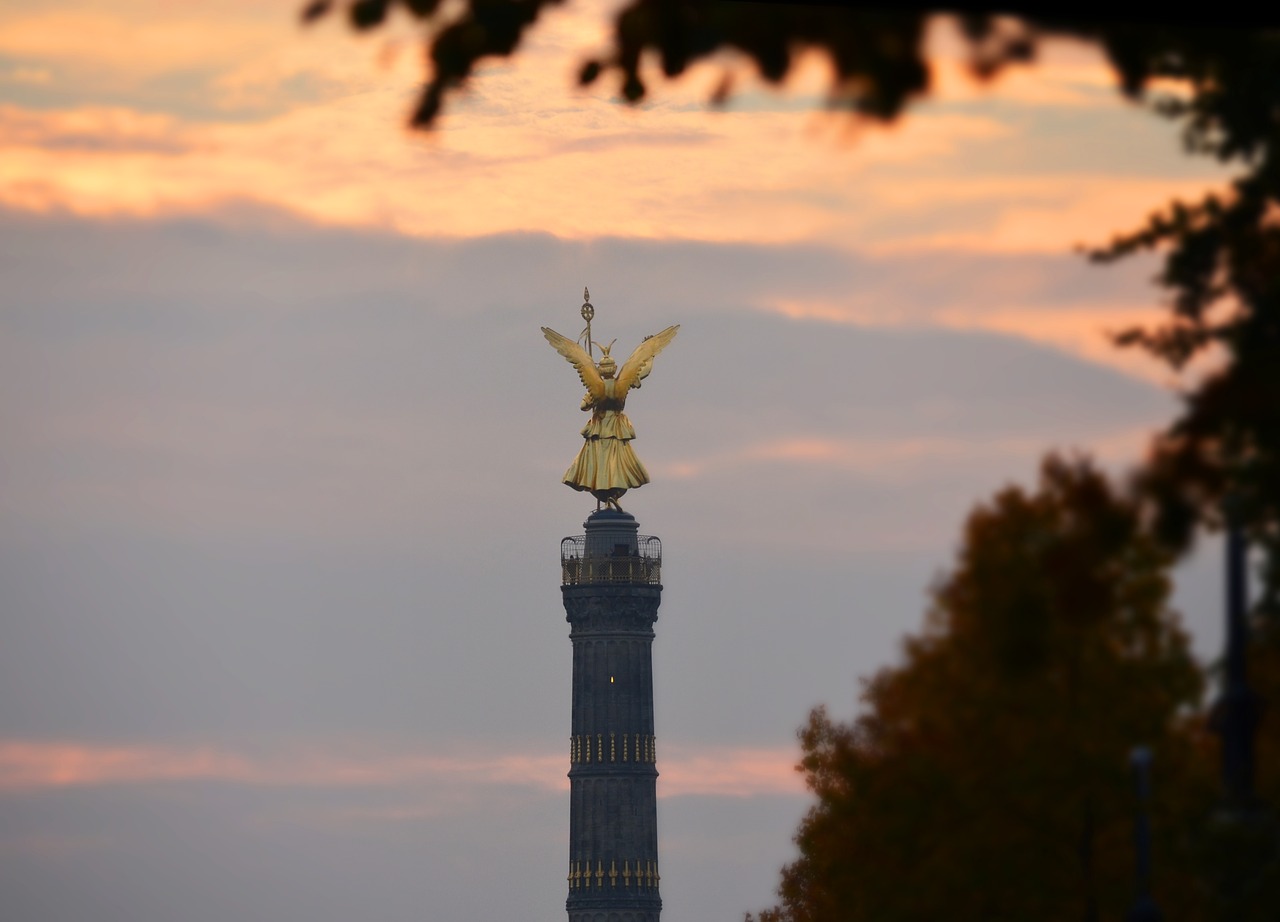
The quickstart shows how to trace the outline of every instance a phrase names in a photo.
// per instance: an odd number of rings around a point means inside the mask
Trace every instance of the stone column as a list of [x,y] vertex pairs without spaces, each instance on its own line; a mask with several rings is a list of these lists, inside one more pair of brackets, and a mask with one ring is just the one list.
[[656,747],[654,734],[651,650],[661,593],[655,539],[641,547],[634,516],[604,509],[590,516],[580,539],[565,539],[563,596],[573,650],[572,714],[570,749],[570,835],[567,909],[569,922],[658,922],[660,909],[656,816]]

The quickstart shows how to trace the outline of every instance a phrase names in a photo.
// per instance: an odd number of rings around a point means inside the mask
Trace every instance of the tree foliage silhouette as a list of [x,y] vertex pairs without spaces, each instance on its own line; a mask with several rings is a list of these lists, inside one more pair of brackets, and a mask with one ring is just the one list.
[[1206,814],[1214,789],[1203,736],[1185,717],[1200,701],[1201,678],[1176,619],[1167,608],[1169,554],[1143,529],[1138,503],[1122,496],[1088,462],[1050,456],[1043,463],[1038,490],[1006,489],[970,515],[955,570],[935,588],[924,631],[906,641],[904,663],[881,671],[864,687],[864,712],[849,724],[835,721],[820,707],[800,732],[804,756],[800,768],[816,798],[795,838],[801,857],[782,871],[778,906],[759,915],[760,922],[854,922],[934,918],[1075,920],[1115,915],[1133,899],[1133,801],[1126,757],[1134,743],[1147,743],[1155,752],[1156,883],[1169,919],[1194,918],[1204,896],[1195,885],[1194,823]]

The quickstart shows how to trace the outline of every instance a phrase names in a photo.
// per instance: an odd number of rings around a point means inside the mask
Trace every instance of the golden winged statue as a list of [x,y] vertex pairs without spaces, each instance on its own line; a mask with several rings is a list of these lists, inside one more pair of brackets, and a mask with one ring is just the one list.
[[[541,328],[548,342],[575,367],[586,390],[580,409],[593,411],[591,419],[581,431],[585,443],[564,476],[562,481],[576,490],[590,492],[599,502],[621,511],[618,501],[625,492],[649,482],[649,475],[629,444],[635,437],[634,428],[623,411],[629,389],[641,387],[641,381],[651,373],[654,359],[674,338],[680,326],[674,324],[659,333],[645,338],[619,370],[609,353],[613,343],[600,347],[602,354],[598,364],[579,343],[545,327]],[[591,344],[589,324],[585,339]]]

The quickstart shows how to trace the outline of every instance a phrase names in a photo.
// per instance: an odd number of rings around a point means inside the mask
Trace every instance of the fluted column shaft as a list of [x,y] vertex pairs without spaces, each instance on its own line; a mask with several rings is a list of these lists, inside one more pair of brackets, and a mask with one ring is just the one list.
[[572,712],[570,747],[570,836],[567,907],[569,922],[658,922],[660,911],[656,809],[656,744],[654,728],[651,652],[662,586],[612,583],[599,585],[567,585],[561,588],[573,650]]

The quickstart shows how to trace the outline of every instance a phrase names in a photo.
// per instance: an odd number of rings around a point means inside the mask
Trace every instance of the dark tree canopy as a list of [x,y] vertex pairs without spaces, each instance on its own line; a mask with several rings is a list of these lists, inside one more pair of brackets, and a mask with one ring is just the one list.
[[[801,50],[818,50],[831,60],[835,75],[830,104],[884,121],[896,119],[911,101],[929,90],[929,69],[923,45],[927,23],[940,9],[918,2],[893,4],[748,2],[741,0],[631,0],[616,15],[610,54],[580,61],[579,82],[585,85],[612,74],[624,99],[638,103],[648,92],[643,68],[646,52],[658,59],[664,78],[678,78],[692,64],[728,49],[744,56],[769,83],[781,84]],[[1136,99],[1154,77],[1203,80],[1217,75],[1219,62],[1234,61],[1237,78],[1257,64],[1256,55],[1238,55],[1256,42],[1266,58],[1267,40],[1234,30],[1165,26],[1134,18],[1101,19],[1079,14],[1079,5],[1060,5],[1059,12],[1009,16],[1023,5],[1017,3],[984,10],[973,6],[958,15],[975,75],[989,79],[1011,64],[1033,60],[1042,39],[1069,36],[1099,43],[1114,68],[1120,91]],[[460,88],[485,58],[512,56],[545,9],[563,5],[566,0],[466,0],[447,18],[441,0],[346,0],[346,14],[353,28],[365,30],[379,26],[396,7],[427,25],[431,71],[410,121],[428,129],[441,117],[447,94]],[[1197,115],[1229,129],[1232,154],[1266,143],[1270,131],[1251,115],[1248,105],[1217,106],[1207,99]],[[330,14],[335,0],[312,0],[301,13],[305,22]],[[724,101],[733,87],[724,83],[712,101]],[[1230,80],[1220,89],[1234,91],[1238,81]]]
[[[1188,547],[1197,524],[1217,525],[1219,505],[1229,491],[1242,500],[1246,529],[1268,549],[1269,571],[1262,609],[1280,617],[1280,217],[1280,29],[1207,27],[1201,24],[1090,16],[1064,4],[1056,11],[1015,4],[987,12],[971,5],[959,16],[973,73],[990,78],[1012,63],[1033,61],[1041,41],[1067,36],[1095,43],[1106,54],[1124,96],[1149,102],[1151,111],[1181,123],[1186,152],[1241,164],[1245,173],[1231,188],[1194,203],[1173,202],[1141,227],[1090,254],[1102,263],[1151,247],[1166,254],[1159,282],[1169,294],[1169,318],[1154,328],[1129,330],[1116,338],[1121,345],[1144,347],[1176,368],[1214,344],[1224,349],[1229,361],[1186,396],[1183,414],[1154,445],[1143,478],[1157,509],[1158,533],[1175,548]],[[719,0],[630,0],[614,20],[612,48],[604,58],[580,60],[579,81],[615,80],[622,98],[635,104],[649,93],[646,60],[656,56],[665,78],[678,78],[691,64],[724,50],[736,51],[774,84],[783,80],[801,50],[818,50],[834,64],[829,105],[873,121],[893,122],[930,89],[930,71],[924,48],[925,28],[934,11],[916,3],[890,9],[841,4],[754,3]],[[345,11],[355,29],[375,28],[395,6],[425,23],[431,70],[410,122],[427,129],[442,119],[449,94],[462,87],[482,60],[515,54],[544,9],[564,0],[468,0],[453,6],[436,0],[347,0]],[[1178,81],[1190,91],[1188,99],[1148,98],[1148,88],[1156,78]],[[307,22],[331,12],[334,0],[313,0],[302,13]],[[712,101],[724,101],[733,91],[727,76]],[[1022,8],[1020,16],[994,15]],[[1114,230],[1099,227],[1100,240]]]
[[801,732],[802,770],[816,799],[795,837],[800,857],[782,871],[779,906],[760,915],[760,922],[884,922],[938,918],[1071,920],[1119,917],[1133,897],[1133,796],[1125,756],[1139,742],[1155,752],[1154,821],[1157,889],[1168,920],[1204,919],[1205,899],[1196,874],[1198,830],[1213,800],[1213,772],[1203,733],[1186,716],[1199,702],[1201,679],[1184,634],[1167,607],[1169,554],[1143,529],[1139,509],[1087,463],[1046,459],[1036,492],[1009,487],[970,516],[954,571],[937,587],[924,631],[906,642],[904,663],[881,671],[864,689],[864,713],[850,723],[835,722],[819,707]]

